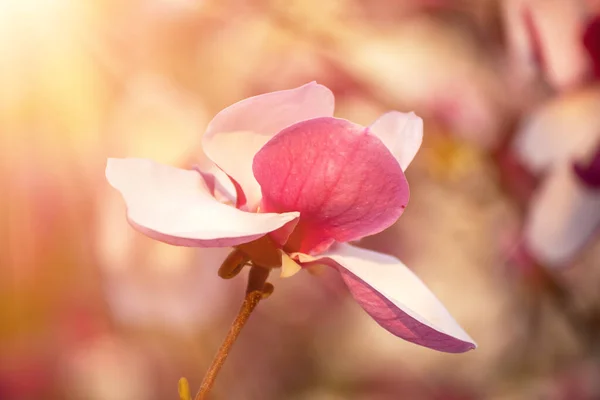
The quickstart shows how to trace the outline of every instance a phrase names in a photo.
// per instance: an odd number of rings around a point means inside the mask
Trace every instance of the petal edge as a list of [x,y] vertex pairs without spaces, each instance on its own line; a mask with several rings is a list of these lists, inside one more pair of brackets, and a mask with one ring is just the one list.
[[269,212],[282,212],[297,211],[301,213],[301,217],[286,246],[286,250],[314,254],[324,251],[335,241],[344,242],[355,240],[380,232],[392,225],[402,214],[409,200],[410,194],[406,178],[398,162],[386,146],[366,128],[343,119],[323,117],[300,122],[285,129],[261,148],[254,158],[253,172],[262,189],[262,208]]
[[203,148],[208,157],[240,185],[246,196],[249,210],[254,211],[261,197],[260,187],[252,173],[252,161],[256,153],[274,136],[283,129],[300,121],[320,117],[333,116],[334,106],[333,93],[326,87],[315,82],[311,82],[297,88],[267,93],[242,100],[222,110],[210,122],[202,139]]
[[404,172],[414,158],[422,143],[423,137],[423,120],[413,112],[405,113],[397,111],[391,111],[384,114],[371,124],[369,130],[381,140],[395,157],[401,166]]
[[476,348],[476,344],[451,316],[435,295],[431,292],[415,274],[394,257],[345,244],[337,244],[326,253],[318,257],[303,255],[295,255],[301,263],[324,263],[338,270],[352,295],[366,312],[380,325],[391,333],[413,343],[436,350],[451,353],[465,352]]
[[149,237],[173,245],[199,247],[228,247],[252,241],[278,229],[298,217],[299,213],[265,214],[248,213],[219,202],[211,194],[200,173],[195,170],[184,170],[160,164],[149,160],[130,158],[126,159],[109,159],[107,163],[106,176],[110,184],[121,193],[127,206],[127,216],[133,227]]

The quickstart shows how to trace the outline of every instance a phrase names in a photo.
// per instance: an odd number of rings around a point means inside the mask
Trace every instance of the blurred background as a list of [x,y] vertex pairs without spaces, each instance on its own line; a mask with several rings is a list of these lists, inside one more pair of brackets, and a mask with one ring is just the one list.
[[148,240],[127,225],[123,202],[103,177],[106,157],[145,157],[184,168],[200,157],[200,136],[212,116],[227,105],[254,94],[295,87],[316,79],[336,92],[336,115],[366,125],[388,109],[414,111],[425,119],[425,142],[408,172],[412,199],[403,217],[388,231],[362,241],[359,245],[398,256],[426,282],[480,347],[464,355],[443,354],[404,342],[383,330],[352,301],[336,274],[299,274],[290,279],[273,278],[275,293],[253,315],[216,382],[214,399],[254,400],[533,399],[600,399],[600,248],[596,234],[600,216],[600,3],[588,0],[0,0],[0,293],[0,399],[134,400],[177,399],[177,379],[186,375],[194,392],[244,297],[245,277],[223,282],[215,273],[228,250],[178,248]]

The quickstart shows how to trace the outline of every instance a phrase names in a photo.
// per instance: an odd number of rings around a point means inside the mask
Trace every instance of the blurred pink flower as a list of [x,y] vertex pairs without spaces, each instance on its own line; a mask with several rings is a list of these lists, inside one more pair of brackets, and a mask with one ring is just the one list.
[[584,0],[556,0],[552,1],[538,0],[509,0],[504,3],[510,61],[519,78],[530,81],[539,74],[553,87],[560,90],[572,87],[582,83],[589,77],[590,67],[584,47],[581,42],[581,37],[588,10]]
[[595,184],[598,179],[597,162],[597,149],[600,144],[600,116],[598,112],[600,105],[600,88],[596,85],[580,90],[563,94],[542,106],[528,117],[518,131],[512,148],[519,160],[529,171],[542,178],[542,182],[533,195],[525,221],[523,236],[524,244],[530,257],[548,267],[561,267],[571,264],[583,248],[595,235],[600,225],[600,192]]
[[[584,248],[596,235],[600,226],[600,150],[600,117],[597,112],[600,107],[600,88],[596,82],[562,95],[542,106],[529,117],[518,132],[514,145],[517,156],[530,171],[539,176],[543,174],[543,181],[534,194],[526,217],[523,236],[523,249],[528,257],[549,267],[562,267],[571,264]],[[597,78],[600,78],[600,18],[592,18],[578,40],[585,46]]]
[[295,89],[273,92],[243,100],[219,112],[208,126],[203,138],[203,148],[216,167],[183,170],[142,159],[109,159],[106,172],[109,183],[121,192],[127,205],[129,222],[138,230],[154,239],[180,246],[215,247],[236,246],[261,267],[282,268],[282,274],[288,275],[310,265],[325,264],[338,270],[354,298],[382,327],[405,340],[441,351],[464,352],[476,347],[473,341],[454,320],[439,301],[412,272],[394,257],[358,248],[344,243],[380,232],[390,226],[400,217],[409,199],[409,188],[403,171],[413,159],[422,141],[422,120],[412,113],[388,112],[367,128],[333,116],[335,98],[329,89],[313,82]]
[[595,237],[600,224],[600,192],[597,187],[590,186],[574,172],[572,164],[562,164],[556,166],[544,181],[532,200],[531,206],[525,222],[524,239],[527,247],[537,261],[541,261],[546,267],[560,267],[567,266],[574,261],[586,244]]

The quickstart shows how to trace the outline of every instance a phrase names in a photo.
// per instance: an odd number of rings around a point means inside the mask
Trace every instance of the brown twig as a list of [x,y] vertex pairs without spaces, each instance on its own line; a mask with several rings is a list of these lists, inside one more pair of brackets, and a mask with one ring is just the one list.
[[273,289],[272,285],[266,282],[269,273],[268,269],[252,266],[249,275],[246,296],[236,318],[232,324],[224,340],[204,377],[199,390],[193,400],[206,400],[209,393],[214,384],[215,380],[229,353],[232,347],[250,316],[260,301],[271,293]]

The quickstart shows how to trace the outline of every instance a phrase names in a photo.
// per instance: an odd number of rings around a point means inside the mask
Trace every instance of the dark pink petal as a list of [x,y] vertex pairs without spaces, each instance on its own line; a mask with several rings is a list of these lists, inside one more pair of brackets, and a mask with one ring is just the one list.
[[245,212],[220,202],[213,197],[201,174],[194,170],[184,170],[159,164],[148,159],[108,159],[106,174],[109,183],[121,193],[126,203],[128,219],[137,230],[154,239],[178,246],[221,247],[233,246],[252,241],[280,228],[298,217],[298,213],[272,214],[259,214]]
[[354,298],[373,319],[384,328],[393,334],[413,343],[443,352],[458,353],[476,348],[476,344],[452,317],[436,297],[411,270],[394,257],[344,244],[335,244],[328,252],[318,257],[297,254],[292,256],[304,264],[326,264],[338,270]]
[[333,115],[334,105],[334,97],[330,90],[324,86],[313,82],[294,89],[269,93],[249,98],[234,104],[218,113],[210,123],[203,138],[203,148],[208,157],[240,184],[245,194],[249,210],[254,211],[260,200],[260,188],[252,173],[252,160],[257,151],[268,141],[281,130],[291,125],[304,120],[320,117]]
[[299,211],[301,215],[299,223],[288,244],[288,250],[314,254],[325,249],[335,241],[344,242],[358,239],[381,231],[393,224],[402,213],[409,199],[409,188],[401,168],[392,154],[379,139],[370,133],[368,129],[344,120],[333,118],[318,118],[298,123],[285,129],[265,145],[255,156],[253,167],[254,174],[262,189],[263,200],[262,205],[264,212],[279,212]]
[[423,120],[412,112],[408,113],[404,113],[396,111],[390,111],[377,119],[369,128],[372,133],[378,137],[388,148],[396,158],[404,171],[414,158],[422,143],[423,135]]
[[574,171],[582,184],[593,190],[600,190],[600,142],[596,147],[595,151],[593,151],[587,160],[575,160],[573,167]]
[[589,22],[585,29],[583,37],[583,43],[586,48],[593,65],[594,73],[597,79],[600,79],[600,15],[597,15]]

